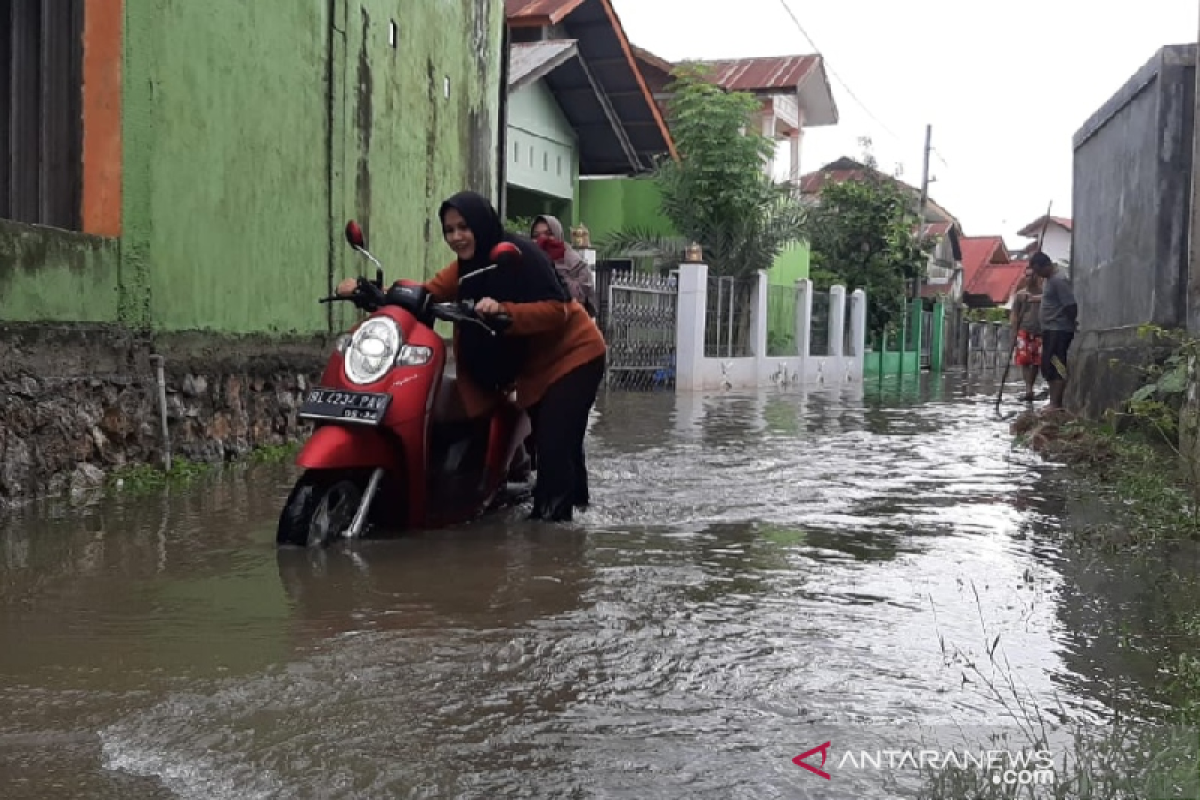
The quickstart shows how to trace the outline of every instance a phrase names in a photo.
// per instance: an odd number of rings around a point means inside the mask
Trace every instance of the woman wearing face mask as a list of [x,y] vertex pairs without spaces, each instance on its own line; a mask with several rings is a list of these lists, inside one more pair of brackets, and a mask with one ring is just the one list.
[[[607,348],[600,333],[583,308],[571,298],[547,256],[530,239],[506,233],[496,211],[486,199],[475,192],[462,192],[446,200],[439,210],[443,237],[457,258],[424,285],[435,301],[473,300],[480,315],[508,314],[513,324],[498,337],[476,326],[457,326],[453,337],[460,398],[468,417],[485,415],[506,392],[515,387],[518,404],[530,414],[539,469],[531,518],[558,521],[572,520],[574,508],[586,508],[590,500],[584,451],[587,421],[603,375]],[[493,265],[488,257],[502,241],[516,245],[522,257],[518,263]],[[358,282],[349,278],[337,287],[339,294],[351,295]]]
[[594,280],[589,266],[584,258],[565,241],[563,224],[555,217],[547,214],[536,217],[531,230],[532,237],[554,263],[556,268],[574,299],[579,302],[592,317],[596,317],[596,309]]

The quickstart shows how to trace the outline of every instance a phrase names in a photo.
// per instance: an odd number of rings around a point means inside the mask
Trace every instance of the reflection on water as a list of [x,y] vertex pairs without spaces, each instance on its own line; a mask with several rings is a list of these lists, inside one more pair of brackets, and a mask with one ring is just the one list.
[[1147,640],[1157,633],[1145,619],[1171,603],[1063,543],[1064,496],[1055,471],[1011,446],[1006,424],[994,412],[994,386],[926,376],[810,391],[704,395],[604,395],[591,430],[594,508],[566,527],[527,523],[516,513],[457,529],[315,553],[274,550],[273,522],[294,475],[289,466],[257,466],[151,499],[106,501],[72,513],[37,512],[12,520],[0,539],[0,781],[6,796],[173,797],[875,797],[881,788],[859,778],[820,784],[790,762],[833,725],[993,724],[1002,710],[947,653],[956,648],[981,662],[998,635],[1013,678],[1042,705],[1097,711],[1153,681],[1152,663],[1129,657],[1107,631],[1123,623]]

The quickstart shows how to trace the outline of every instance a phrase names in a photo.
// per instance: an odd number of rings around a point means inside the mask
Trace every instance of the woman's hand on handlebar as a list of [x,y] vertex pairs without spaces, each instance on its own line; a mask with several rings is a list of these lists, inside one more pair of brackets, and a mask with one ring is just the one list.
[[353,295],[358,286],[358,278],[346,278],[337,285],[335,292],[336,295],[342,297],[349,297]]
[[485,297],[476,302],[474,306],[475,312],[482,316],[492,316],[503,313],[503,309],[500,303],[489,297]]

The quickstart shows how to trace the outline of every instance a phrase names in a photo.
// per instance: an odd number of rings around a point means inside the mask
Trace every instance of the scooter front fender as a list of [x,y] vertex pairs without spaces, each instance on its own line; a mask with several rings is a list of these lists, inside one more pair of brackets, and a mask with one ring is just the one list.
[[383,430],[359,426],[328,424],[317,428],[298,454],[295,463],[306,469],[335,469],[382,468],[389,471],[403,468],[402,454],[398,448],[389,441]]

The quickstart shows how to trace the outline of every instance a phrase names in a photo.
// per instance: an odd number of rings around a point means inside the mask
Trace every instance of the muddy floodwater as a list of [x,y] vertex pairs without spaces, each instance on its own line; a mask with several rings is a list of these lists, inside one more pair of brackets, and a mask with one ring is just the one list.
[[275,550],[275,518],[296,473],[290,465],[254,465],[148,497],[100,499],[82,508],[34,507],[0,527],[0,796],[7,798],[856,798],[889,796],[871,775],[838,772],[830,782],[792,763],[794,756],[838,736],[896,742],[923,726],[998,725],[1006,706],[978,672],[1009,682],[1046,713],[1097,714],[1154,684],[1153,662],[1124,657],[1118,636],[1155,637],[1147,621],[1164,601],[1146,581],[1122,574],[1120,565],[1064,549],[1064,530],[1104,510],[1067,500],[1061,472],[1017,448],[993,406],[994,387],[951,376],[863,387],[701,396],[615,393],[602,398],[590,433],[594,507],[567,527],[530,523],[515,514],[450,530],[315,552]]

